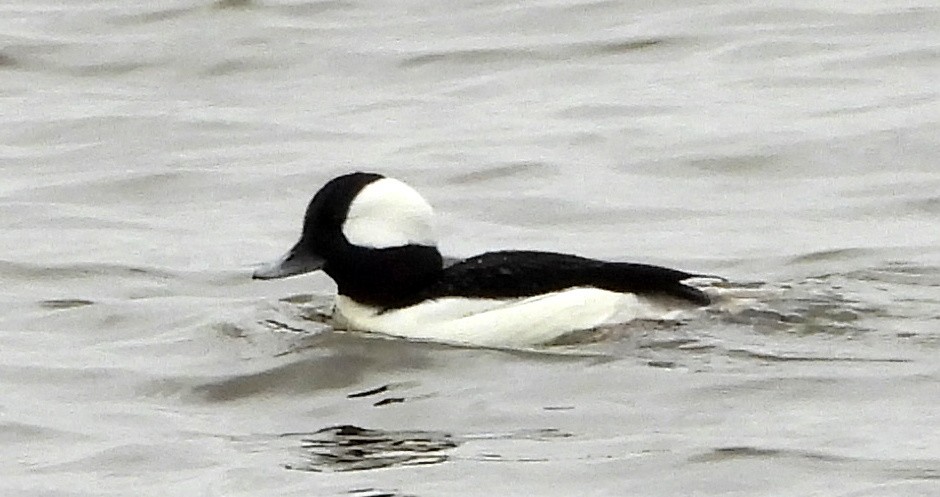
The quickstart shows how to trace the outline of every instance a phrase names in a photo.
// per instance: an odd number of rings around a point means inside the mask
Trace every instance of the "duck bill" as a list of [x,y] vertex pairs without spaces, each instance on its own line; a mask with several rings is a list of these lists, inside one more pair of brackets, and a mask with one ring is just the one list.
[[308,251],[302,250],[295,246],[278,260],[264,265],[256,269],[253,274],[253,279],[274,279],[287,277],[306,273],[318,270],[324,266],[325,260],[321,257]]

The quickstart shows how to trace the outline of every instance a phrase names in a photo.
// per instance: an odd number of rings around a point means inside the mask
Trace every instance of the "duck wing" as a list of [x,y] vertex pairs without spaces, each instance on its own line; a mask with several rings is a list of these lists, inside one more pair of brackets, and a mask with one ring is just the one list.
[[444,269],[439,280],[427,290],[426,297],[457,296],[484,298],[517,298],[552,292],[574,287],[594,287],[616,292],[652,295],[665,295],[703,306],[710,303],[709,297],[702,291],[681,282],[699,275],[653,265],[602,261],[573,255],[535,251],[499,251],[482,254],[457,263]]

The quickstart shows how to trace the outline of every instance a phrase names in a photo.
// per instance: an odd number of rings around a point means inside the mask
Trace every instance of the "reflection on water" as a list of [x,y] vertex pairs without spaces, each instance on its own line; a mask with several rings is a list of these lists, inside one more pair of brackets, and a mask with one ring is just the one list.
[[451,450],[468,443],[470,452],[480,449],[473,447],[487,441],[524,441],[547,442],[569,438],[574,435],[554,429],[535,429],[501,433],[483,433],[458,435],[433,431],[403,430],[394,431],[363,428],[351,425],[342,425],[320,429],[312,433],[289,433],[282,436],[291,439],[299,439],[302,462],[285,465],[289,469],[318,472],[359,471],[404,466],[427,465],[444,463],[455,458],[483,462],[517,463],[522,462],[543,462],[551,459],[542,457],[515,457],[487,451],[470,454],[454,455]]
[[325,428],[308,435],[296,434],[284,435],[293,437],[301,436],[300,444],[306,461],[299,464],[289,464],[287,468],[308,471],[356,471],[401,466],[439,464],[448,460],[448,451],[459,445],[450,434],[419,431],[387,431],[366,429],[350,425],[344,425],[335,427]]

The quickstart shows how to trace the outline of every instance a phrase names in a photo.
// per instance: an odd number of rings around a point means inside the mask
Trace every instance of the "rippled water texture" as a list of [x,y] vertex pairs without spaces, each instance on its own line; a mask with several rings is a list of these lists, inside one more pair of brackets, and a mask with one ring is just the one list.
[[[940,9],[934,1],[710,1],[620,2],[164,0],[150,2],[7,0],[0,7],[0,368],[0,494],[14,496],[238,495],[325,496],[549,495],[940,496]],[[486,350],[402,341],[333,331],[322,320],[334,289],[323,275],[272,282],[250,281],[252,264],[278,256],[296,239],[305,202],[328,178],[355,169],[377,170],[414,184],[438,209],[442,250],[455,258],[497,248],[537,248],[659,264],[727,276],[738,298],[732,304],[677,323],[635,323],[534,350]]]

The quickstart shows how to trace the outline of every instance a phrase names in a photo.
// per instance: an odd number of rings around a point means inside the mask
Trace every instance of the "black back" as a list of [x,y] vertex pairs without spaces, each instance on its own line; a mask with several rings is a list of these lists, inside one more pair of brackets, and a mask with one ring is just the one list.
[[699,305],[709,305],[710,298],[700,290],[680,283],[684,280],[698,275],[662,267],[642,264],[600,261],[572,255],[547,252],[525,251],[500,251],[482,254],[458,263],[445,269],[437,281],[422,292],[424,298],[455,296],[486,298],[511,298],[531,296],[576,287],[594,287],[617,292],[669,296]]

